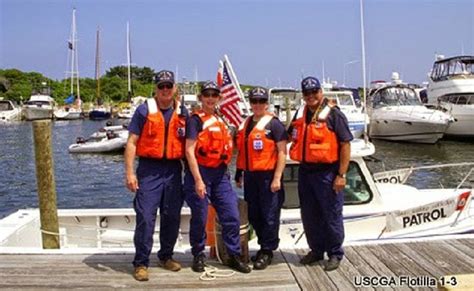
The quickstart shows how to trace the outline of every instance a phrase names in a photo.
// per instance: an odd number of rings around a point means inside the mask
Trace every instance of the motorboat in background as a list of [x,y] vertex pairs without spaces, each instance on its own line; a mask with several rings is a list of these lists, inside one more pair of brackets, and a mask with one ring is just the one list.
[[[356,138],[351,144],[351,157],[344,194],[345,201],[343,210],[345,231],[345,244],[364,243],[371,241],[383,241],[436,236],[465,234],[474,232],[474,212],[470,187],[461,187],[466,178],[454,189],[419,189],[404,184],[376,183],[364,160],[375,152],[373,144]],[[59,221],[60,253],[79,253],[134,252],[133,237],[135,226],[135,212],[131,209],[63,209],[58,211]],[[41,249],[41,233],[39,211],[35,209],[22,209],[0,220],[0,253],[42,253],[50,251]],[[307,248],[300,213],[297,189],[298,164],[289,160],[284,172],[286,198],[281,213],[279,237],[281,248]],[[189,234],[190,208],[182,207],[180,229],[175,251],[186,252],[190,251]],[[255,236],[249,240],[249,249],[260,249]],[[158,215],[154,236],[159,237],[159,219]],[[154,239],[154,247],[159,247],[159,239]]]
[[438,55],[430,74],[428,86],[428,104],[451,114],[454,118],[454,123],[450,125],[446,133],[447,136],[470,137],[474,137],[474,56],[457,56],[449,58],[444,58],[444,56]]
[[56,104],[54,99],[47,93],[39,94],[32,95],[28,101],[23,105],[23,112],[26,120],[30,121],[33,120],[48,119],[52,119],[54,109]]
[[370,84],[373,86],[369,95],[368,108],[368,112],[370,119],[369,137],[377,139],[382,139],[396,141],[402,141],[420,143],[436,143],[444,134],[452,121],[452,117],[448,114],[441,111],[427,108],[423,105],[414,89],[401,82],[398,73],[392,73],[392,83],[378,82]]
[[112,152],[123,151],[125,147],[128,137],[128,131],[126,125],[119,125],[115,126],[107,126],[92,134],[89,138],[85,139],[81,137],[76,138],[76,143],[70,145],[68,149],[70,153],[108,153]]
[[333,104],[337,105],[347,118],[349,127],[351,132],[355,138],[359,138],[363,135],[365,128],[365,123],[370,124],[370,121],[367,115],[362,106],[357,106],[355,101],[354,94],[353,90],[346,88],[338,88],[327,82],[323,82],[322,86],[323,90],[323,94],[328,100],[333,102]]
[[10,100],[4,100],[0,97],[0,122],[4,122],[17,121],[21,120],[21,116],[22,112],[21,107],[20,107],[14,102]]

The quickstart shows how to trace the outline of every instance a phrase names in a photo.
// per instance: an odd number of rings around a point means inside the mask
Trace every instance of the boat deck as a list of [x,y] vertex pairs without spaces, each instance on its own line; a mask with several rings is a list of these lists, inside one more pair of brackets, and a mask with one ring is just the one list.
[[[182,262],[184,268],[179,272],[171,272],[157,267],[157,259],[153,256],[149,282],[138,282],[133,279],[131,262],[134,254],[110,254],[76,255],[53,254],[41,255],[14,255],[0,254],[0,288],[37,289],[69,289],[73,288],[90,289],[118,289],[116,288],[169,290],[184,289],[203,290],[207,289],[234,290],[242,289],[249,290],[351,290],[356,289],[354,277],[361,281],[364,275],[370,278],[385,276],[399,281],[402,275],[412,279],[435,278],[450,275],[456,275],[458,285],[473,283],[471,276],[463,277],[458,274],[474,273],[474,237],[463,239],[436,240],[417,242],[383,244],[345,247],[346,256],[338,270],[327,273],[322,270],[321,266],[302,266],[298,260],[308,251],[302,249],[290,250],[286,249],[275,252],[274,262],[265,271],[253,271],[249,274],[238,274],[225,278],[221,277],[211,281],[201,281],[198,274],[191,270],[192,257],[189,253],[175,255],[176,259]],[[405,290],[418,289],[428,283],[419,280],[419,287],[406,285],[400,286],[391,285],[389,289]],[[227,269],[212,260],[209,263],[222,269]],[[364,288],[368,290],[381,289],[381,286]],[[474,286],[469,286],[467,290],[474,290]]]

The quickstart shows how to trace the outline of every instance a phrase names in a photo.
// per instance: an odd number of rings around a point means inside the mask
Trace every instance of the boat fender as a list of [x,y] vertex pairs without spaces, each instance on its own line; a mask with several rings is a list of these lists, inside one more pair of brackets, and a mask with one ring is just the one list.
[[109,132],[108,130],[106,134],[107,138],[108,139],[112,139],[117,137],[117,136],[113,131],[109,130]]
[[112,121],[107,121],[106,124],[106,126],[112,126]]

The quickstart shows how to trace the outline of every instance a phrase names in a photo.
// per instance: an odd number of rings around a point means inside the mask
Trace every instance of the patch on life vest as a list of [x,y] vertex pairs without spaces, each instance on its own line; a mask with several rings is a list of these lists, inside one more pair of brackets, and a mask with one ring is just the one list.
[[185,137],[185,128],[183,127],[178,127],[177,130],[177,136],[180,137]]
[[253,141],[253,149],[256,150],[263,150],[263,141],[261,139],[257,139]]

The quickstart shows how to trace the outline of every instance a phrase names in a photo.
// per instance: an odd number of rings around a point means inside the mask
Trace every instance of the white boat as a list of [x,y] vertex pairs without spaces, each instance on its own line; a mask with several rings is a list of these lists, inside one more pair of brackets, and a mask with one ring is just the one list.
[[82,116],[82,109],[78,108],[70,107],[63,107],[65,108],[58,109],[54,111],[54,115],[55,119],[60,120],[76,120],[81,118]]
[[[364,158],[374,153],[374,146],[357,138],[351,144],[351,160],[347,177],[347,184],[344,191],[345,199],[344,209],[345,245],[373,241],[381,241],[416,238],[431,236],[462,234],[474,232],[474,210],[471,195],[471,188],[441,189],[419,189],[401,184],[376,183],[365,163]],[[58,210],[61,249],[57,252],[70,253],[134,252],[133,239],[135,224],[135,213],[133,209],[70,209]],[[0,253],[39,253],[52,252],[41,249],[41,237],[39,211],[35,209],[22,209],[0,220]],[[297,189],[298,164],[289,161],[285,170],[285,180],[286,200],[281,213],[280,240],[280,248],[307,248],[301,221]],[[175,250],[179,252],[190,252],[189,231],[190,209],[183,206],[180,230]],[[154,248],[159,247],[159,215],[155,231]],[[252,249],[258,249],[257,238],[251,238],[248,245]]]
[[0,99],[0,122],[4,122],[17,121],[21,120],[21,112],[22,114],[21,107],[20,107],[14,102],[10,100],[6,100]]
[[438,60],[435,61],[429,78],[428,89],[428,104],[429,104],[449,113],[454,117],[455,121],[447,130],[446,135],[462,137],[474,137],[474,56],[457,56],[449,58],[445,58],[442,56],[438,56]]
[[37,94],[31,96],[29,100],[23,106],[23,111],[26,120],[52,119],[55,105],[55,101],[52,97],[48,95]]
[[[70,63],[70,71],[66,73],[70,74],[70,94],[65,100],[66,105],[64,107],[56,109],[54,112],[55,119],[62,120],[74,120],[82,118],[82,110],[81,106],[82,104],[80,92],[78,61],[77,33],[76,28],[76,11],[77,10],[73,9],[71,30],[69,42],[68,53],[68,60]],[[75,96],[74,89],[76,85],[76,94]]]
[[448,127],[453,120],[449,114],[423,106],[416,92],[406,84],[401,83],[398,78],[398,74],[394,73],[392,76],[395,82],[389,83],[374,83],[377,87],[372,89],[368,103],[368,112],[370,119],[370,125],[369,134],[371,138],[398,141],[402,141],[420,143],[435,143],[442,138]]
[[119,151],[123,151],[125,147],[128,137],[128,130],[122,130],[114,131],[110,130],[105,132],[105,136],[100,136],[96,138],[83,139],[79,138],[77,139],[75,144],[70,145],[68,149],[70,153],[106,153]]
[[276,87],[269,89],[269,111],[274,113],[279,119],[284,124],[288,125],[293,117],[297,109],[301,106],[302,102],[302,93],[296,89],[289,87]]
[[363,108],[356,105],[352,91],[344,89],[338,89],[323,83],[323,94],[328,100],[333,101],[335,105],[337,105],[347,118],[349,127],[351,132],[355,138],[359,138],[363,135],[365,128],[365,123],[369,124],[370,121],[367,115],[363,110]]

